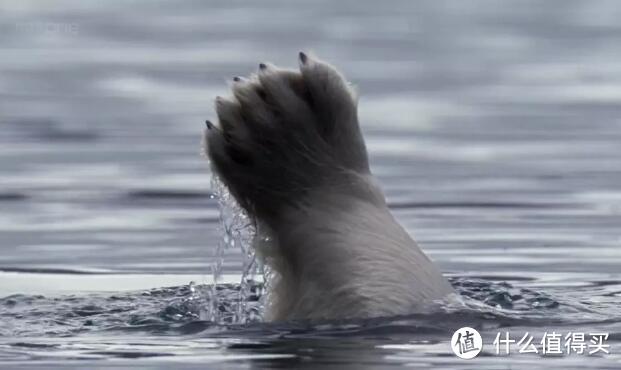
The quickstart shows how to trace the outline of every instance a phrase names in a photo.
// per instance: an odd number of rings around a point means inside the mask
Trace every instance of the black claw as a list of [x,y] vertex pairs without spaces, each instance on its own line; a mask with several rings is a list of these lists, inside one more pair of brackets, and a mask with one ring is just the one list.
[[267,65],[263,63],[261,63],[260,62],[259,67],[261,70],[265,70],[267,67]]
[[233,81],[237,82],[241,81],[241,78],[237,76],[236,75],[233,79]]
[[207,129],[211,130],[213,128],[213,124],[208,120],[205,121],[205,122]]
[[299,58],[302,64],[305,64],[306,63],[308,59],[307,55],[303,52],[299,52]]

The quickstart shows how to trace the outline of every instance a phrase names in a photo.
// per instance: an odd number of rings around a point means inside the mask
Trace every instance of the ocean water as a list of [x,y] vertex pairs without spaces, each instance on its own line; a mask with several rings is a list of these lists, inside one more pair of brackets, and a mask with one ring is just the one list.
[[[412,368],[533,369],[621,368],[621,63],[621,4],[617,1],[342,1],[124,1],[62,0],[53,2],[0,0],[0,368],[260,368]],[[222,220],[200,143],[205,118],[214,119],[213,97],[225,93],[231,77],[252,73],[262,60],[293,67],[299,50],[310,50],[338,66],[359,89],[361,122],[373,166],[395,215],[451,280],[464,302],[432,314],[311,325],[306,323],[263,324],[256,316],[236,314],[240,293],[250,306],[260,305],[257,286],[239,286],[246,258],[237,246],[223,248]],[[516,341],[528,332],[536,345],[548,333],[606,333],[609,353],[554,355],[519,353],[515,343],[510,355],[496,354],[493,340],[508,331]],[[475,327],[483,337],[484,350],[475,360],[459,360],[450,349],[452,332],[463,326]],[[213,290],[213,266],[218,266],[220,286]]]

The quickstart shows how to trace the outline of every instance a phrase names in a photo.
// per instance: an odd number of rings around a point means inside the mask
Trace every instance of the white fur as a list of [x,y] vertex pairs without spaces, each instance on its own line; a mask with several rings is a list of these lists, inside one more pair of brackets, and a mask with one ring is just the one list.
[[267,315],[270,320],[360,318],[405,314],[427,310],[433,303],[453,292],[451,286],[390,213],[381,190],[370,172],[365,145],[358,124],[355,95],[340,73],[328,64],[300,53],[300,71],[282,70],[270,65],[260,68],[258,74],[232,83],[233,97],[215,99],[220,124],[206,131],[207,152],[216,171],[241,205],[258,222],[260,233],[269,234],[271,243],[256,243],[257,252],[276,274],[272,287]]

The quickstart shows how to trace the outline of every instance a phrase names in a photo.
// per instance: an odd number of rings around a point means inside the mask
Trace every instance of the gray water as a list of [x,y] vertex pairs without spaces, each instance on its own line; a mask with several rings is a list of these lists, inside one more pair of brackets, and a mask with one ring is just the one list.
[[[493,369],[500,368],[621,368],[621,66],[621,4],[617,1],[288,1],[44,1],[0,0],[0,357],[0,367],[65,368],[135,367],[140,368],[385,368],[393,366]],[[466,305],[427,315],[322,324],[212,324],[203,316],[216,246],[221,242],[220,220],[200,142],[204,119],[214,118],[213,97],[224,92],[231,77],[251,73],[262,60],[295,67],[298,50],[310,50],[340,67],[360,91],[360,115],[375,174],[382,184],[394,213],[459,290]],[[609,332],[610,354],[545,357],[534,354],[496,355],[491,344],[496,334],[506,330],[517,336],[547,332]],[[238,249],[225,249],[219,300],[226,314],[238,296],[242,258]],[[452,355],[449,341],[454,330],[465,325],[481,331],[485,347],[479,358],[467,362]]]

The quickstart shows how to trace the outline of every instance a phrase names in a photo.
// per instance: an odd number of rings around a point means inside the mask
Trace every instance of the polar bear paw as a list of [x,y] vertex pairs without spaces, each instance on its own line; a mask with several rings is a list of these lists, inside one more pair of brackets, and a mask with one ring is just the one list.
[[238,201],[250,214],[263,218],[274,218],[283,206],[299,203],[307,192],[327,187],[333,191],[355,181],[355,177],[369,174],[367,154],[357,118],[356,95],[350,85],[334,67],[300,51],[299,56],[299,70],[282,69],[267,63],[261,63],[257,72],[247,78],[235,77],[231,84],[232,95],[228,97],[217,97],[215,102],[218,124],[207,121],[206,139],[207,151],[213,167]]

